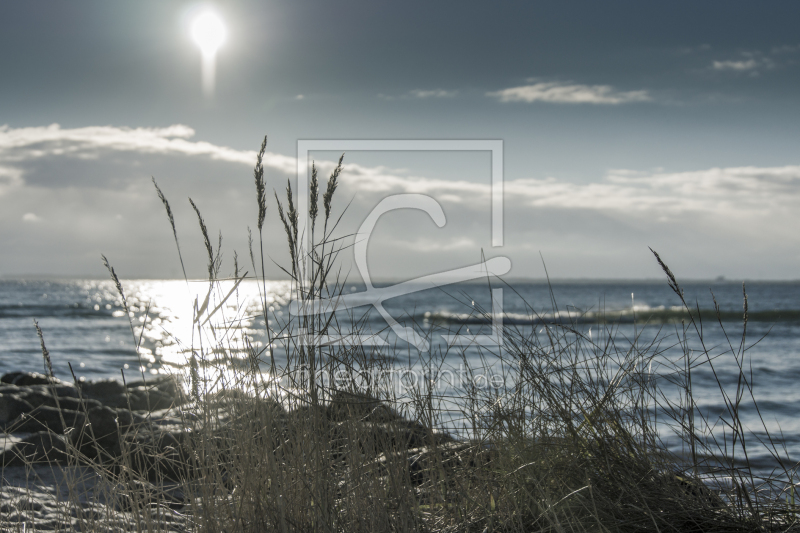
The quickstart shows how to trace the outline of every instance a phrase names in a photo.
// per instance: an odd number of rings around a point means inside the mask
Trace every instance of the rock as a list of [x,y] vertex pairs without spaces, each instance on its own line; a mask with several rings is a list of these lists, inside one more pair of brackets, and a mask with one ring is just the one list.
[[68,456],[68,447],[65,437],[46,431],[42,431],[29,436],[14,445],[0,454],[0,466],[6,467],[13,466],[22,466],[29,464],[44,462],[53,463],[66,463]]
[[141,386],[142,387],[128,388],[128,394],[129,398],[126,398],[126,407],[129,400],[131,410],[144,411],[151,411],[169,408],[176,404],[173,397],[156,389],[151,389]]
[[58,384],[65,383],[57,378],[47,376],[43,374],[28,372],[12,372],[4,375],[0,378],[0,382],[12,384],[19,386],[24,386],[44,384],[49,384],[53,383]]
[[46,385],[34,385],[25,387],[29,390],[34,390],[49,394],[54,394],[60,398],[71,398],[78,399],[80,396],[78,389],[75,385],[63,382],[61,383]]
[[357,419],[362,421],[377,422],[387,422],[402,419],[402,417],[380,400],[366,394],[344,392],[338,391],[333,397],[327,408],[327,415],[330,420],[338,422],[350,419]]
[[178,381],[176,377],[168,375],[160,375],[147,380],[139,380],[127,382],[127,387],[132,388],[145,387],[149,389],[155,389],[168,395],[177,401],[184,395],[183,389]]
[[129,411],[117,410],[104,406],[91,408],[88,413],[89,423],[76,436],[74,442],[84,455],[91,457],[117,458],[122,455],[121,440],[121,435],[131,424],[133,419]]
[[19,376],[23,374],[23,372],[12,372],[4,374],[1,378],[0,376],[0,383],[11,384],[13,384],[14,380]]
[[115,397],[125,393],[125,387],[119,382],[113,379],[106,379],[92,382],[88,381],[79,383],[82,393],[90,398],[96,399],[104,403],[104,398],[111,397]]
[[112,379],[93,382],[85,382],[81,384],[81,391],[87,397],[97,401],[108,407],[130,409],[136,411],[152,411],[171,407],[176,404],[176,397],[155,387],[147,386],[134,386],[130,385],[126,388],[120,383]]
[[84,411],[93,407],[101,406],[100,402],[88,398],[80,399],[76,397],[66,396],[58,396],[57,400],[46,388],[30,387],[23,390],[20,397],[29,403],[35,408],[40,407],[47,407],[67,409],[77,411]]
[[0,393],[0,425],[4,425],[20,416],[21,414],[31,412],[34,408],[30,403],[16,395]]
[[76,411],[51,407],[39,407],[31,412],[22,414],[11,422],[7,424],[6,432],[15,432],[28,433],[41,431],[47,429],[59,434],[63,434],[70,430],[83,427],[85,423],[86,417],[83,413]]

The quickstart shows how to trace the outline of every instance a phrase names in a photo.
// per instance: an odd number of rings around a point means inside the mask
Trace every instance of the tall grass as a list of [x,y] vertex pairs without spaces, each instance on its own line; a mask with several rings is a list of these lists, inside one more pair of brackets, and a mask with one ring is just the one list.
[[[184,441],[168,456],[147,457],[141,450],[126,446],[120,458],[102,462],[71,448],[75,463],[89,464],[108,489],[109,498],[136,512],[128,525],[142,531],[164,531],[176,526],[162,518],[176,512],[186,516],[191,531],[327,531],[348,533],[382,531],[638,531],[769,531],[795,528],[794,467],[783,466],[772,478],[758,478],[747,461],[755,438],[740,417],[745,402],[755,403],[746,355],[747,297],[745,292],[741,338],[720,355],[704,345],[701,317],[685,300],[677,279],[655,251],[669,284],[682,300],[687,318],[676,331],[683,357],[664,359],[663,335],[644,336],[638,324],[634,338],[625,338],[613,324],[600,324],[601,332],[589,337],[579,324],[550,324],[543,327],[505,327],[503,349],[482,352],[478,363],[463,352],[433,352],[417,362],[433,374],[454,360],[462,361],[469,377],[502,373],[504,386],[481,388],[473,378],[450,384],[446,395],[434,380],[422,380],[402,392],[388,379],[375,379],[398,365],[400,348],[375,349],[356,345],[318,346],[303,339],[340,334],[336,315],[293,317],[284,324],[268,313],[263,234],[267,218],[266,189],[261,162],[267,143],[264,139],[255,169],[258,241],[250,246],[251,267],[260,288],[268,343],[264,347],[245,337],[244,346],[234,345],[229,334],[245,317],[225,315],[216,329],[208,326],[210,315],[224,313],[223,301],[236,297],[235,288],[246,276],[235,262],[233,289],[223,288],[220,238],[216,252],[199,208],[193,201],[208,256],[208,298],[194,303],[195,323],[187,381],[191,402],[182,419]],[[332,203],[343,165],[342,158],[325,184],[319,184],[316,165],[312,171],[310,249],[304,249],[291,183],[277,200],[277,218],[286,237],[291,263],[282,267],[291,280],[294,298],[304,303],[341,294],[343,281],[336,275],[336,259],[347,244],[333,233],[339,223]],[[704,365],[714,371],[719,357],[733,357],[739,375],[732,391],[716,379],[727,411],[719,420],[709,420],[695,401],[691,375]],[[686,443],[687,454],[671,453],[663,440],[666,427]],[[770,437],[755,444],[769,448],[779,466],[788,464],[778,441]],[[157,193],[165,208],[178,246],[170,204],[156,184]],[[245,364],[231,365],[232,353],[245,350]],[[273,346],[281,343],[286,361],[273,358]],[[653,364],[672,365],[657,376],[651,371]],[[317,380],[320,374],[351,377],[343,380]],[[372,333],[354,317],[350,317],[365,337]],[[99,522],[86,520],[87,529],[100,528]],[[124,300],[123,287],[112,274]]]

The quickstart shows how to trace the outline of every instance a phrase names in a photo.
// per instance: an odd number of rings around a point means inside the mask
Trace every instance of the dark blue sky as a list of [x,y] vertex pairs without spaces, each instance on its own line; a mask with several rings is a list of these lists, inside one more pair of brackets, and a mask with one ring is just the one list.
[[[295,157],[297,139],[503,139],[507,181],[517,181],[520,193],[508,203],[509,242],[520,277],[539,277],[538,252],[552,259],[565,277],[654,277],[646,245],[669,251],[688,276],[796,278],[799,239],[785,229],[799,222],[793,208],[800,196],[798,145],[800,129],[800,4],[793,2],[319,2],[300,1],[200,3],[169,1],[31,1],[0,4],[0,126],[0,206],[1,242],[15,251],[15,259],[0,259],[0,274],[93,274],[97,249],[112,249],[130,261],[132,276],[170,275],[171,270],[143,263],[136,239],[124,251],[112,235],[90,235],[102,221],[70,218],[70,210],[111,213],[109,202],[127,198],[129,205],[112,214],[141,228],[152,227],[127,211],[151,209],[144,184],[152,173],[180,197],[190,194],[216,202],[236,174],[235,198],[246,203],[249,171],[244,161],[267,132],[273,155]],[[142,152],[132,140],[97,147],[94,137],[44,136],[30,129],[19,142],[19,131],[55,124],[64,132],[94,127],[162,128],[181,123],[196,131],[187,143],[204,142],[243,153],[208,166],[192,148],[156,148]],[[217,59],[217,87],[213,101],[203,96],[200,85],[200,54],[187,34],[192,15],[205,6],[214,7],[227,24],[229,36]],[[45,249],[31,243],[47,224],[57,188],[74,192],[74,203],[60,205],[60,226],[73,225],[72,252],[64,252],[63,265],[41,266]],[[368,167],[386,166],[422,179],[456,180],[445,163],[410,157],[405,164],[373,154],[352,154],[351,162]],[[756,250],[763,261],[742,257],[745,250]],[[285,167],[276,173],[276,183],[292,175]],[[354,213],[353,224],[369,209],[364,207]],[[228,229],[229,217],[220,216],[219,226]],[[462,179],[480,182],[480,172]],[[214,208],[240,211],[238,204]],[[385,274],[402,278],[403,268]],[[621,256],[630,267],[619,269]]]

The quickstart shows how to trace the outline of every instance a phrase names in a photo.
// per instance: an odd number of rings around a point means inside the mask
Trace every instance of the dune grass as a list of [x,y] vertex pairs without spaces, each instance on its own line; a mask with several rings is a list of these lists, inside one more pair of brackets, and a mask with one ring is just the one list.
[[[442,368],[446,360],[461,359],[470,377],[505,372],[504,387],[477,387],[473,378],[450,386],[448,394],[426,379],[400,393],[391,381],[371,378],[398,366],[397,347],[381,350],[358,346],[316,346],[303,344],[300,329],[312,336],[339,332],[334,317],[295,317],[283,325],[268,312],[262,235],[267,214],[266,191],[261,160],[267,143],[264,139],[254,173],[258,212],[256,243],[251,238],[250,263],[262,288],[263,321],[269,325],[267,345],[230,346],[224,330],[211,332],[202,320],[236,292],[222,289],[220,244],[215,250],[199,209],[193,202],[208,254],[209,301],[195,304],[197,328],[186,378],[190,402],[180,410],[187,440],[173,455],[151,457],[156,466],[141,469],[142,454],[126,447],[119,458],[88,457],[72,446],[70,464],[88,465],[106,499],[132,511],[125,526],[141,531],[167,531],[177,527],[168,517],[180,513],[191,531],[455,532],[592,531],[656,532],[771,531],[795,529],[797,516],[792,467],[783,467],[770,479],[757,479],[746,458],[754,439],[740,418],[744,403],[754,402],[746,358],[747,299],[745,293],[741,343],[723,356],[734,358],[740,375],[734,391],[717,382],[728,411],[722,417],[725,431],[711,430],[720,421],[706,419],[693,398],[692,373],[700,365],[717,364],[704,344],[698,312],[685,302],[679,282],[659,256],[654,254],[673,290],[682,298],[688,319],[677,329],[685,357],[674,361],[666,382],[655,379],[648,368],[662,352],[659,342],[621,336],[612,323],[589,337],[579,324],[554,324],[539,328],[505,327],[503,349],[485,353],[478,365],[457,352],[428,354],[422,363],[428,369]],[[339,293],[343,288],[333,269],[345,242],[333,236],[337,221],[333,203],[342,159],[323,187],[314,168],[310,190],[312,250],[303,249],[291,184],[278,204],[278,218],[287,239],[291,260],[283,269],[292,280],[294,298],[305,302]],[[687,454],[674,455],[661,440],[666,426],[686,443]],[[220,353],[245,349],[247,359],[232,367]],[[87,470],[71,466],[73,499],[79,498],[78,480]],[[103,516],[84,520],[86,530],[103,530]],[[271,345],[282,342],[287,361],[274,361]],[[165,207],[178,245],[170,203],[155,185]],[[780,443],[769,440],[755,444],[772,448],[780,466]],[[228,316],[223,322],[234,329],[243,316]],[[317,380],[320,374],[352,377],[340,380]],[[236,258],[232,279],[245,278]],[[108,267],[121,295],[125,294],[115,272]]]

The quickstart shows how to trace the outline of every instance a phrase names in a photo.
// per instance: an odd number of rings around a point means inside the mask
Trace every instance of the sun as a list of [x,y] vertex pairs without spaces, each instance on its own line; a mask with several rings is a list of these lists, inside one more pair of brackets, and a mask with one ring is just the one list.
[[221,18],[215,13],[211,11],[206,11],[197,16],[194,20],[191,26],[191,34],[194,41],[200,48],[204,56],[209,56],[213,57],[224,42],[227,34],[225,26]]
[[208,10],[197,15],[191,24],[190,31],[192,38],[199,47],[202,53],[202,85],[204,94],[208,97],[213,97],[215,88],[216,54],[220,47],[224,44],[227,34],[224,22],[215,12]]

